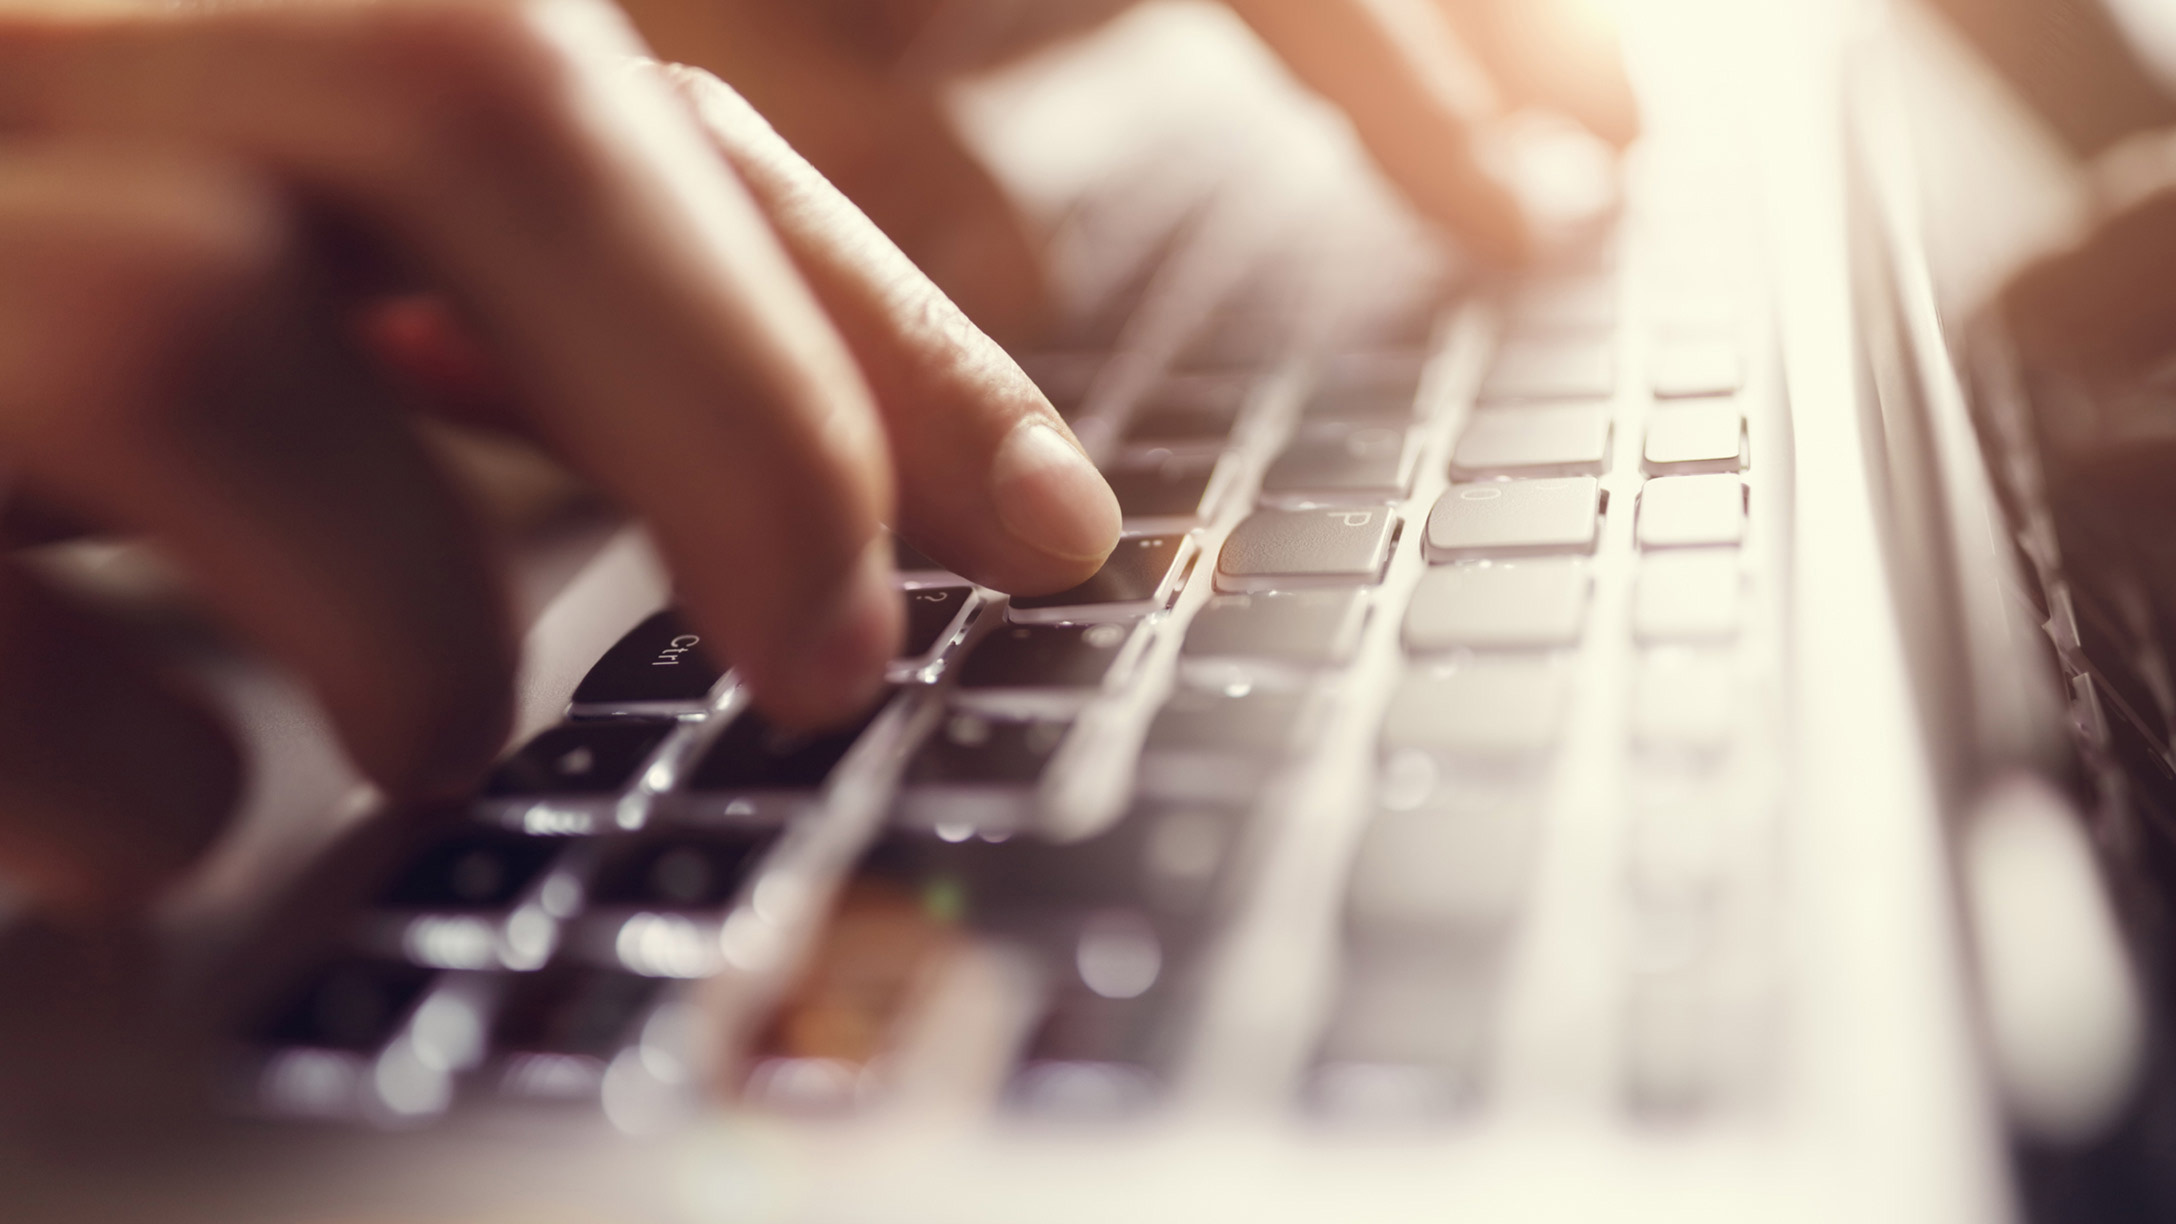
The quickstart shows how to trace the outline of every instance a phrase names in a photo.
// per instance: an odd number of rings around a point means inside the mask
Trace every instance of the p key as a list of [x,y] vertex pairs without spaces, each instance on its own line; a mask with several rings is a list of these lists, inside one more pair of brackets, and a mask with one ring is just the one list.
[[1373,584],[1380,578],[1396,533],[1396,521],[1388,506],[1290,510],[1260,509],[1232,530],[1221,551],[1216,574],[1216,588],[1230,593],[1327,586]]

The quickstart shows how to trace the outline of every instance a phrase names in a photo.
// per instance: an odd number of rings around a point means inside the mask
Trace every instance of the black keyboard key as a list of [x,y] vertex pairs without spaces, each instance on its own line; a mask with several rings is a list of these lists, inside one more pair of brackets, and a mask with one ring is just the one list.
[[900,574],[913,575],[946,573],[945,568],[896,536],[892,538],[895,570]]
[[614,794],[628,785],[675,726],[670,722],[615,721],[572,724],[544,731],[501,765],[484,789],[490,797],[593,796]]
[[926,739],[907,769],[906,780],[911,784],[1030,784],[1036,781],[1062,741],[1069,726],[1057,720],[991,718],[968,712],[955,712]]
[[[1156,1008],[1140,999],[1138,992],[1113,997],[1068,981],[1055,996],[1043,1020],[1031,1038],[1026,1054],[1027,1061],[1133,1065],[1144,1068],[1150,1063],[1157,1044]],[[1134,990],[1139,981],[1160,970],[1161,950],[1143,923],[1138,946],[1112,948],[1112,968],[1104,972],[1119,989]],[[1107,938],[1115,945],[1127,935],[1113,935]]]
[[1012,598],[1010,609],[1014,620],[1046,620],[1077,619],[1076,614],[1084,616],[1115,616],[1150,612],[1162,606],[1168,584],[1173,580],[1185,537],[1181,535],[1128,537],[1121,540],[1099,571],[1085,582],[1073,588],[1048,595]]
[[1175,371],[1183,373],[1235,373],[1251,371],[1274,362],[1287,342],[1284,330],[1275,319],[1234,315],[1215,320],[1177,355],[1172,364]]
[[1251,803],[1270,778],[1277,758],[1290,746],[1300,722],[1302,699],[1297,693],[1258,690],[1238,697],[1222,691],[1182,689],[1172,695],[1151,724],[1143,748],[1136,783],[1138,793],[1169,800]]
[[1299,666],[1332,666],[1348,661],[1357,648],[1367,613],[1365,591],[1350,589],[1220,596],[1204,605],[1190,626],[1182,650],[1188,658],[1255,658],[1275,660]]
[[917,660],[927,657],[950,637],[970,599],[970,589],[965,587],[929,587],[912,589],[903,593],[906,611],[905,633],[900,658],[908,660]]
[[886,879],[916,896],[939,897],[964,921],[988,929],[1025,929],[1039,916],[1046,927],[1053,916],[1119,908],[1151,913],[1173,930],[1182,930],[1211,907],[1246,825],[1244,809],[1215,804],[1141,804],[1114,826],[1082,840],[1058,842],[1033,834],[1017,834],[997,843],[976,837],[951,843],[926,832],[897,831],[872,846],[859,872],[866,877]]
[[1124,437],[1127,444],[1140,447],[1179,448],[1222,445],[1235,428],[1245,403],[1248,385],[1243,379],[1178,379],[1155,390],[1135,408]]
[[1007,1094],[1013,1106],[1035,1112],[1077,1116],[1110,1116],[1134,1112],[1152,1104],[1158,1097],[1172,1037],[1173,950],[1146,916],[1126,910],[1101,910],[1070,924],[1049,952],[1045,967],[1053,979],[1043,1015],[1031,1037]]
[[1331,423],[1382,428],[1403,428],[1416,417],[1419,405],[1417,384],[1406,384],[1401,381],[1385,386],[1354,386],[1334,385],[1318,388],[1301,409],[1303,425],[1310,426]]
[[834,731],[809,734],[780,730],[753,709],[740,714],[703,756],[690,777],[687,789],[700,793],[743,791],[810,791],[820,788],[849,750],[885,707],[881,702],[853,725]]
[[1145,746],[1148,752],[1197,754],[1206,757],[1274,756],[1287,746],[1298,724],[1303,698],[1297,693],[1260,690],[1236,696],[1220,691],[1182,689],[1170,696],[1151,724]]
[[1106,478],[1118,500],[1124,517],[1129,520],[1149,519],[1194,521],[1200,519],[1214,469],[1210,463],[1183,464],[1171,462],[1152,466],[1129,468],[1106,472]]
[[756,867],[774,839],[769,834],[750,831],[685,833],[667,837],[635,839],[613,849],[600,866],[591,887],[591,899],[598,905],[639,907],[658,910],[714,909],[728,903]]
[[1263,479],[1262,492],[1270,496],[1297,496],[1306,495],[1383,500],[1401,495],[1410,477],[1411,437],[1404,428],[1356,427],[1303,433],[1274,461]]
[[312,974],[259,1032],[260,1039],[270,1045],[332,1049],[368,1053],[382,1048],[399,1030],[435,978],[435,970],[398,962],[354,959],[335,962]]
[[632,1041],[664,985],[659,979],[609,970],[560,966],[520,976],[499,1010],[492,1032],[492,1046],[501,1053],[564,1054],[607,1060]]
[[1083,625],[1035,624],[1003,626],[982,639],[970,653],[959,673],[961,686],[972,689],[1013,688],[1092,688],[1101,684],[1132,636],[1129,627],[1113,624]]
[[576,689],[572,700],[579,705],[615,705],[652,702],[700,703],[723,675],[723,669],[701,649],[702,637],[691,630],[675,611],[667,610],[655,614],[630,631],[599,660]]
[[908,1023],[922,1015],[930,983],[942,979],[948,958],[959,949],[953,921],[941,904],[932,905],[881,880],[857,879],[847,884],[799,974],[747,1047],[742,1095],[769,1108],[797,1112],[840,1112],[849,1110],[879,1089]]
[[1219,445],[1228,439],[1237,421],[1238,411],[1196,406],[1166,406],[1136,414],[1125,436],[1125,441],[1130,445],[1145,447],[1178,447]]
[[564,848],[564,842],[491,827],[456,832],[424,848],[381,892],[378,903],[391,907],[448,910],[498,910],[512,905],[540,877]]

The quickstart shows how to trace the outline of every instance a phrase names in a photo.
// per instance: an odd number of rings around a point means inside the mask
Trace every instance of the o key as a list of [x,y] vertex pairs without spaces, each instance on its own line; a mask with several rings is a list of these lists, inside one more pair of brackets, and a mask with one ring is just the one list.
[[1428,560],[1438,563],[1468,558],[1592,553],[1599,533],[1601,493],[1598,481],[1590,477],[1568,478],[1453,485],[1439,500],[1429,516],[1425,541]]

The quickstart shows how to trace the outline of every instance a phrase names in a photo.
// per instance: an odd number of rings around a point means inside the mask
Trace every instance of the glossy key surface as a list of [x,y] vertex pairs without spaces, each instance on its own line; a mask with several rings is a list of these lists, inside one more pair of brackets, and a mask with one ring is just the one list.
[[920,746],[906,772],[907,782],[981,785],[1031,783],[1037,780],[1067,733],[1068,724],[1057,720],[1000,718],[962,711],[949,714]]
[[1348,953],[1309,1087],[1310,1102],[1317,1111],[1337,1118],[1404,1123],[1437,1121],[1469,1106],[1478,1092],[1492,996],[1486,975],[1453,959],[1414,951],[1369,949]]
[[1489,933],[1507,922],[1518,909],[1527,888],[1538,838],[1537,801],[1530,795],[1464,795],[1456,805],[1379,812],[1371,818],[1354,857],[1347,900],[1347,927],[1364,937],[1441,939]]
[[1359,426],[1303,431],[1271,465],[1261,482],[1264,495],[1319,495],[1325,498],[1389,499],[1403,492],[1409,475],[1410,435],[1402,428]]
[[1645,642],[1705,641],[1730,638],[1739,631],[1744,583],[1741,560],[1736,549],[1697,549],[1652,554],[1642,561],[1635,582],[1631,621],[1636,639]]
[[1648,416],[1642,463],[1651,475],[1688,473],[1734,471],[1743,466],[1745,445],[1743,415],[1736,401],[1728,398],[1657,405]]
[[258,1039],[276,1045],[368,1052],[381,1048],[394,1036],[437,975],[433,970],[405,963],[357,958],[334,961],[310,974],[259,1030]]
[[1575,559],[1539,558],[1530,560],[1434,567],[1422,576],[1409,605],[1404,625],[1405,648],[1416,655],[1458,649],[1539,649],[1576,645],[1583,628],[1591,584],[1584,563]]
[[1516,340],[1505,345],[1498,353],[1485,376],[1479,394],[1480,403],[1491,405],[1571,400],[1596,400],[1609,398],[1615,387],[1615,367],[1612,347],[1607,340],[1560,338],[1547,340]]
[[590,888],[591,898],[600,905],[642,907],[648,909],[708,909],[722,906],[734,896],[774,840],[770,833],[758,831],[701,831],[651,835],[630,839],[611,847],[602,858]]
[[1224,591],[1267,590],[1276,588],[1374,583],[1380,577],[1395,530],[1395,519],[1387,506],[1361,508],[1260,509],[1237,526],[1224,543],[1218,559],[1217,587]]
[[1395,427],[1410,423],[1420,411],[1419,391],[1427,363],[1424,354],[1349,354],[1327,362],[1316,385],[1300,410],[1303,421],[1310,424],[1341,421]]
[[442,910],[492,910],[507,907],[524,894],[566,847],[565,841],[482,826],[449,834],[422,847],[389,881],[378,897],[380,904],[402,908],[424,908]]
[[781,730],[755,710],[744,710],[702,756],[684,787],[691,791],[706,793],[742,791],[813,790],[823,785],[849,750],[882,711],[881,703],[849,726],[826,732],[804,733]]
[[1098,616],[1117,616],[1143,613],[1160,607],[1176,575],[1186,537],[1173,534],[1122,538],[1096,575],[1074,588],[1042,596],[1012,598],[1008,615],[1015,621],[1070,619]]
[[1470,417],[1457,443],[1450,470],[1455,478],[1495,475],[1598,475],[1607,464],[1611,434],[1610,408],[1605,405],[1539,405],[1528,407],[1478,410]]
[[1118,500],[1122,514],[1127,520],[1195,520],[1200,517],[1214,471],[1213,464],[1206,462],[1185,463],[1167,462],[1108,470],[1105,478]]
[[1290,744],[1304,703],[1300,694],[1280,691],[1257,691],[1234,696],[1218,690],[1180,690],[1167,699],[1150,725],[1144,747],[1146,751],[1195,753],[1236,757],[1276,755]]
[[500,766],[484,790],[491,797],[549,796],[596,796],[616,793],[628,785],[675,725],[669,722],[618,720],[568,724],[541,733]]
[[1552,479],[1454,484],[1439,498],[1428,519],[1426,541],[1429,560],[1437,562],[1473,558],[1592,552],[1596,542],[1600,521],[1600,484],[1590,476]]
[[916,587],[902,593],[907,618],[899,658],[913,660],[927,657],[951,636],[971,599],[970,588],[953,586]]
[[946,573],[944,567],[898,537],[893,537],[894,567],[899,574],[910,577],[919,577]]
[[1193,658],[1248,658],[1272,660],[1297,666],[1331,666],[1348,660],[1357,647],[1368,609],[1364,590],[1350,588],[1218,596],[1200,608],[1187,632],[1182,653]]
[[1171,380],[1154,389],[1135,407],[1125,431],[1125,442],[1133,446],[1183,448],[1220,445],[1235,429],[1248,392],[1248,382],[1238,378],[1194,378]]
[[1490,757],[1531,755],[1552,748],[1561,733],[1569,701],[1566,673],[1544,660],[1511,659],[1419,669],[1408,675],[1393,693],[1383,721],[1382,740],[1386,751],[1409,749],[1446,754]]
[[1093,688],[1101,684],[1123,650],[1132,631],[1118,624],[1010,624],[999,627],[976,643],[959,672],[961,686],[970,689],[1008,689]]
[[1640,495],[1637,534],[1640,546],[1651,549],[1737,544],[1746,531],[1746,486],[1734,475],[1712,474],[1653,478],[1647,481]]
[[694,703],[702,701],[715,686],[725,670],[702,649],[702,640],[674,610],[656,612],[628,633],[593,666],[571,698],[577,705],[617,705],[653,702],[668,703]]
[[504,1052],[567,1054],[607,1060],[637,1036],[636,1030],[665,985],[658,979],[608,969],[559,966],[520,976],[500,1008],[492,1029],[492,1047]]

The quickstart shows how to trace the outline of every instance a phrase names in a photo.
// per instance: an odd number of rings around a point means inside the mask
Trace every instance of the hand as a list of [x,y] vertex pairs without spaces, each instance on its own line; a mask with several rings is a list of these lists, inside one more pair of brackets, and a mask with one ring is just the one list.
[[[1043,301],[1034,252],[1002,192],[955,135],[925,74],[900,70],[933,23],[971,8],[1019,36],[996,41],[1018,52],[1129,7],[1122,0],[621,0],[663,55],[715,68],[749,97],[809,159],[877,221],[972,316],[1007,339],[1031,332]],[[1345,110],[1374,157],[1422,211],[1443,223],[1486,257],[1516,261],[1530,246],[1526,223],[1512,195],[1486,169],[1475,145],[1476,127],[1502,108],[1537,107],[1561,111],[1620,147],[1638,133],[1637,113],[1611,27],[1582,0],[1226,0],[1305,84]]]
[[[779,720],[804,727],[846,717],[872,697],[899,631],[883,523],[961,573],[1003,589],[1058,590],[1093,573],[1118,533],[1117,505],[1046,402],[1014,365],[724,87],[700,75],[638,67],[639,42],[599,0],[342,0],[183,7],[0,5],[0,448],[11,500],[159,542],[228,621],[310,682],[361,768],[395,794],[448,792],[469,783],[505,738],[514,651],[505,600],[482,532],[414,432],[419,415],[485,416],[532,436],[648,522],[692,617]],[[21,568],[0,571],[0,862],[54,901],[87,909],[136,902],[214,834],[240,785],[235,754],[200,702],[145,652]]]

